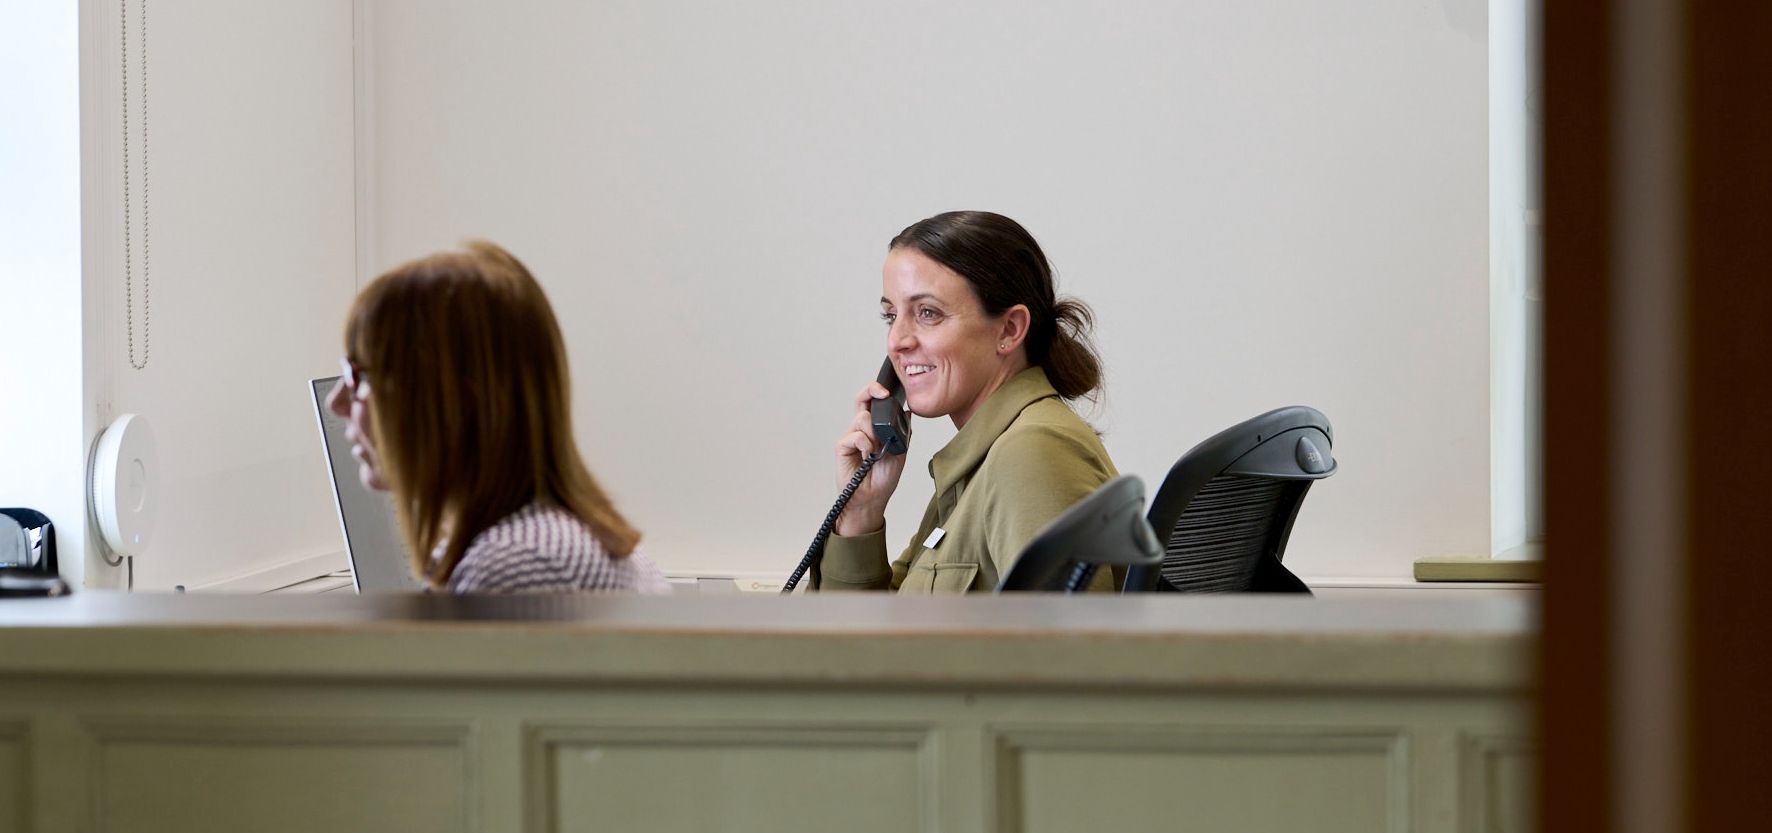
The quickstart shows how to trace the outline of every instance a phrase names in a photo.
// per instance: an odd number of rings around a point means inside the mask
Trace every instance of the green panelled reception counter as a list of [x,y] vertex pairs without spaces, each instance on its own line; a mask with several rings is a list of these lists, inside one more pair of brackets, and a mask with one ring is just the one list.
[[584,831],[896,831],[1104,833],[1111,831],[1518,831],[1532,821],[1534,599],[1528,594],[1423,594],[1393,591],[1358,597],[1195,596],[903,598],[883,595],[459,598],[440,596],[223,596],[84,593],[57,600],[0,600],[0,833]]

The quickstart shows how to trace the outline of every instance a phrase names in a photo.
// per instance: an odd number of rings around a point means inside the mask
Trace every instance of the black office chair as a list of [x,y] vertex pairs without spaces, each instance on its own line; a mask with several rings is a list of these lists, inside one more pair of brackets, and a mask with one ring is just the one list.
[[1033,591],[1076,592],[1086,588],[1099,566],[1159,565],[1164,551],[1144,517],[1144,490],[1141,480],[1129,474],[1114,478],[1055,518],[1027,545],[998,586],[998,592]]
[[1295,519],[1311,483],[1332,475],[1338,468],[1332,456],[1332,427],[1324,415],[1311,407],[1295,406],[1271,411],[1222,431],[1191,449],[1172,467],[1153,500],[1148,518],[1150,526],[1167,542],[1160,566],[1137,566],[1128,570],[1123,592],[1310,592],[1307,586],[1280,563]]

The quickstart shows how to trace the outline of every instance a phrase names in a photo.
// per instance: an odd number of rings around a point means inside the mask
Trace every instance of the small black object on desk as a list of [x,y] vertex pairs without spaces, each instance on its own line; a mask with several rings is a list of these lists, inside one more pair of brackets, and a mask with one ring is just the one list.
[[0,508],[0,598],[59,596],[67,595],[72,591],[59,575],[53,524],[47,516],[37,510],[16,508]]
[[0,568],[0,598],[43,597],[65,596],[71,594],[71,589],[59,576],[14,568]]

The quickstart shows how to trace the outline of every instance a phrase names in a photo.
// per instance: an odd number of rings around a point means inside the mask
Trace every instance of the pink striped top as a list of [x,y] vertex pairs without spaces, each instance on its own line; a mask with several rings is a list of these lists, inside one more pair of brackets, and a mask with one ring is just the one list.
[[658,566],[639,549],[620,559],[612,558],[584,522],[561,506],[539,502],[529,504],[475,536],[449,579],[448,588],[451,593],[565,593],[591,591],[621,591],[665,595],[671,591]]

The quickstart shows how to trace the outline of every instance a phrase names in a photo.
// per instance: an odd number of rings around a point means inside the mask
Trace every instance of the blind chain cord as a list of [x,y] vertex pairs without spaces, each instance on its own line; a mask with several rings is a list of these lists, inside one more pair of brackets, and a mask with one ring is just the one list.
[[130,162],[129,98],[129,60],[127,14],[128,0],[119,0],[122,76],[122,139],[123,207],[127,349],[130,366],[137,370],[144,370],[149,360],[150,341],[151,295],[149,247],[148,153],[147,0],[139,0],[139,16],[141,67],[140,74],[140,149],[142,270],[141,277],[143,291],[142,342],[139,362],[136,353],[134,303],[133,239]]

